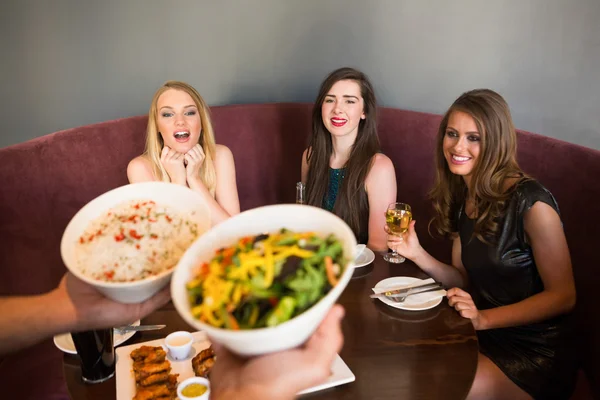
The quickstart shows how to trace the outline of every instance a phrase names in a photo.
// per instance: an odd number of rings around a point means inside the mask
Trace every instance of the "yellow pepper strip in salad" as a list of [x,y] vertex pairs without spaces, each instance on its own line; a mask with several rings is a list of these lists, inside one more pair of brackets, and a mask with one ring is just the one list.
[[[327,237],[321,237],[312,232],[298,233],[283,230],[279,233],[244,237],[231,247],[219,249],[211,260],[200,265],[194,270],[193,278],[187,284],[193,316],[204,322],[213,326],[231,329],[248,329],[276,324],[291,318],[294,313],[301,312],[327,293],[327,281],[333,288],[338,282],[339,268],[344,262],[341,243],[331,235]],[[285,300],[290,304],[286,307],[281,307]],[[302,260],[289,260],[291,256]]]
[[266,288],[270,287],[273,282],[275,270],[273,252],[271,245],[269,243],[265,243],[264,247],[265,255],[265,261],[264,265],[265,269],[264,286],[262,287]]
[[274,261],[278,261],[286,258],[293,255],[297,256],[301,258],[308,258],[312,257],[315,253],[313,251],[301,249],[296,245],[289,247],[274,247],[273,250],[275,252],[279,251],[279,253],[274,256]]
[[217,327],[222,325],[223,323],[222,319],[218,318],[216,318],[212,310],[209,310],[208,307],[204,307],[202,311],[203,311],[203,316],[207,321],[210,324]]
[[239,270],[243,271],[244,274],[251,274],[256,272],[257,267],[261,266],[265,263],[265,259],[261,257],[255,256],[249,256],[242,254],[240,256],[240,265]]
[[238,305],[241,299],[242,295],[242,285],[240,284],[236,284],[234,290],[233,289],[232,303],[236,306]]
[[198,287],[202,284],[202,280],[200,279],[194,279],[186,284],[187,288],[190,289],[197,287]]
[[203,304],[199,304],[201,305],[194,306],[191,310],[192,315],[197,318],[200,318],[202,315]]

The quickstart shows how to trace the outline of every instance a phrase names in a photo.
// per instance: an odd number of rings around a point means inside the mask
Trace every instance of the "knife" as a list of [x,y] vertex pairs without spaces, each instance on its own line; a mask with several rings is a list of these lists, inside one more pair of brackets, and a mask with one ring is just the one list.
[[127,326],[115,327],[114,329],[118,331],[124,332],[137,331],[143,331],[158,330],[162,329],[166,327],[166,325],[143,325],[135,326],[129,325]]
[[383,293],[370,296],[378,299],[384,297],[393,300],[397,302],[403,302],[407,297],[423,293],[432,292],[437,292],[441,291],[442,298],[446,295],[446,291],[440,287],[435,287],[426,289],[415,292],[409,292],[402,294],[394,294],[387,296]]
[[398,297],[403,296],[409,294],[415,294],[420,293],[425,291],[429,291],[437,289],[443,289],[441,283],[434,282],[419,286],[397,289],[388,290],[383,292],[372,294],[371,293],[370,298],[376,298],[389,296],[394,297]]

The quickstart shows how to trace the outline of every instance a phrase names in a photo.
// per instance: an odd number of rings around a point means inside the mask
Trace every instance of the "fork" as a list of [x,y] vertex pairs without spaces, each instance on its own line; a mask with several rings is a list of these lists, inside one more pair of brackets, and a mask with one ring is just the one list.
[[405,301],[407,297],[412,295],[429,292],[436,291],[437,291],[443,288],[439,287],[436,287],[425,290],[419,292],[411,293],[410,292],[402,296],[387,296],[385,297],[394,301],[394,302],[401,303]]

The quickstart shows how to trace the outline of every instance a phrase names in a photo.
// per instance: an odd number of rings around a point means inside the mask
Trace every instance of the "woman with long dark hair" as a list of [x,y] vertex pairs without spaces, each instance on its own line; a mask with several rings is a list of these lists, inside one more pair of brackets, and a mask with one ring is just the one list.
[[302,159],[302,181],[306,183],[306,196],[308,204],[324,208],[341,217],[353,230],[359,243],[363,243],[373,250],[380,251],[387,251],[385,231],[381,228],[384,223],[387,206],[396,201],[396,181],[394,167],[390,159],[381,153],[377,130],[376,102],[373,87],[364,73],[351,68],[341,68],[331,73],[321,85],[312,113],[312,133],[309,147],[304,151]]
[[389,236],[388,246],[417,264],[425,272],[448,288],[448,302],[464,317],[470,319],[478,335],[480,350],[477,372],[468,399],[568,399],[573,387],[576,369],[568,314],[574,307],[576,296],[570,256],[556,200],[547,189],[520,169],[516,159],[516,134],[508,105],[500,95],[486,88],[463,93],[452,105],[443,118],[438,132],[436,158],[436,181],[431,193],[435,214],[431,225],[438,233],[453,240],[452,265],[447,265],[433,258],[420,245],[412,222],[403,237]]

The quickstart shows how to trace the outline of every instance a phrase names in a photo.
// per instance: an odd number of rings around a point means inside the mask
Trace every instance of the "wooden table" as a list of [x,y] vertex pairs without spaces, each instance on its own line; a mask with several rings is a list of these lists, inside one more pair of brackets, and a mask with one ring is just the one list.
[[[369,299],[371,288],[379,281],[391,276],[409,276],[425,278],[425,274],[408,260],[402,264],[388,264],[377,254],[375,262],[370,265],[356,270],[352,279],[338,301],[346,308],[346,316],[343,322],[345,341],[344,347],[340,355],[356,376],[355,382],[303,396],[307,399],[465,399],[476,372],[478,346],[475,332],[470,322],[449,307],[445,299],[435,308],[424,311],[405,311],[389,307],[378,300]],[[64,374],[71,397],[76,400],[91,399],[116,399],[115,377],[101,384],[90,385],[82,383],[78,357],[66,354],[64,358]],[[168,324],[164,330],[137,333],[127,344],[162,338],[172,331],[193,329],[179,317],[172,304],[168,305],[143,319],[143,324]]]

